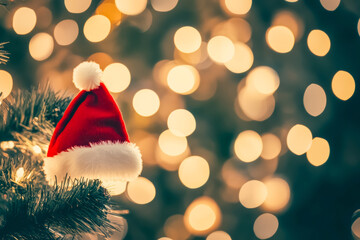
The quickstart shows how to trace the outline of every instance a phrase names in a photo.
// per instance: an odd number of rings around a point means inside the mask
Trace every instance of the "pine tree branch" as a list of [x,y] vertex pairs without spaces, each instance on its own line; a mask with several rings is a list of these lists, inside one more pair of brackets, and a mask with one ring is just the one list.
[[[11,139],[12,132],[20,132],[24,129],[33,130],[34,125],[34,121],[36,121],[38,126],[40,126],[49,122],[55,125],[60,119],[63,113],[71,100],[69,97],[60,96],[59,94],[55,92],[48,85],[43,88],[33,89],[31,91],[21,90],[14,91],[7,99],[3,100],[3,102],[0,106],[0,141]],[[48,129],[45,126],[44,129]]]
[[1,210],[3,218],[0,228],[0,238],[5,239],[28,239],[37,240],[56,239],[60,236],[65,236],[69,234],[76,237],[83,233],[100,233],[104,236],[108,236],[110,230],[114,229],[107,218],[109,195],[107,191],[102,187],[100,181],[96,180],[83,180],[85,179],[71,181],[68,178],[59,185],[52,187],[45,187],[39,191],[34,190],[29,186],[25,194],[15,193],[9,194],[7,202]]
[[3,49],[5,44],[6,44],[6,42],[4,43],[0,43],[0,64],[5,64],[9,59],[9,53],[4,50],[1,49]]

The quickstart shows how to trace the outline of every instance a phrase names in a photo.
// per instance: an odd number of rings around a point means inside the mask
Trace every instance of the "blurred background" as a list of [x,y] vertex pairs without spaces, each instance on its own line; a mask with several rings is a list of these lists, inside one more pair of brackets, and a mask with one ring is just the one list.
[[50,84],[52,88],[67,96],[72,96],[78,92],[72,84],[72,69],[84,60],[98,62],[104,71],[104,81],[121,108],[132,142],[137,143],[143,155],[144,169],[141,177],[131,183],[105,183],[109,188],[115,208],[130,210],[126,216],[128,227],[127,240],[157,239],[164,240],[204,239],[209,240],[272,239],[282,240],[325,239],[360,239],[360,220],[355,212],[360,206],[360,130],[359,97],[356,88],[360,73],[360,2],[355,0],[122,0],[14,0],[0,2],[0,42],[9,42],[3,46],[11,54],[7,65],[0,65],[0,90],[4,99],[14,88],[29,89],[33,86]]

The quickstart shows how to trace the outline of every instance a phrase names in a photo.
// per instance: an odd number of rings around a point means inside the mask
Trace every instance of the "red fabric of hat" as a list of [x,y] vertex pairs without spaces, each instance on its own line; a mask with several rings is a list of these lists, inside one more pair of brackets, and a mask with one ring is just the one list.
[[49,146],[47,157],[44,161],[44,168],[47,178],[50,182],[54,182],[56,176],[59,181],[67,174],[73,178],[78,178],[83,177],[87,178],[100,179],[104,181],[128,181],[134,179],[141,173],[142,167],[141,153],[136,145],[130,142],[121,113],[116,103],[104,85],[101,81],[102,73],[98,65],[92,62],[84,62],[77,67],[74,71],[74,82],[77,87],[83,90],[75,97],[66,110],[62,118],[56,127]]

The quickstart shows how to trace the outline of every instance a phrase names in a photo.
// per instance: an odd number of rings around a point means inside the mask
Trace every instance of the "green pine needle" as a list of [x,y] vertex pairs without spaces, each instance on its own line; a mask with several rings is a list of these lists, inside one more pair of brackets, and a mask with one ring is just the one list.
[[3,46],[7,43],[0,43],[0,64],[4,64],[7,63],[8,59],[9,61],[9,53],[4,50],[1,50],[5,47]]
[[101,185],[100,181],[96,180],[77,180],[71,181],[68,177],[60,184],[53,187],[45,187],[38,191],[34,190],[29,186],[27,190],[24,194],[14,193],[8,195],[8,201],[1,210],[1,214],[3,218],[0,228],[0,239],[30,239],[34,240],[53,239],[69,234],[76,237],[83,233],[96,233],[105,236],[109,236],[109,231],[115,229],[110,223],[107,217],[108,209],[107,204],[110,197],[108,193]]

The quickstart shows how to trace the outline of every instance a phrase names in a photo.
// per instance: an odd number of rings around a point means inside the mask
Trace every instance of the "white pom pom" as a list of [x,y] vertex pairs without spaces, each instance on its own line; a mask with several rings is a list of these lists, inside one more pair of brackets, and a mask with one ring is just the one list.
[[89,91],[98,88],[100,85],[101,78],[103,73],[98,63],[92,62],[87,62],[85,61],[80,64],[74,69],[73,74],[73,81],[75,85],[78,89],[83,90]]

